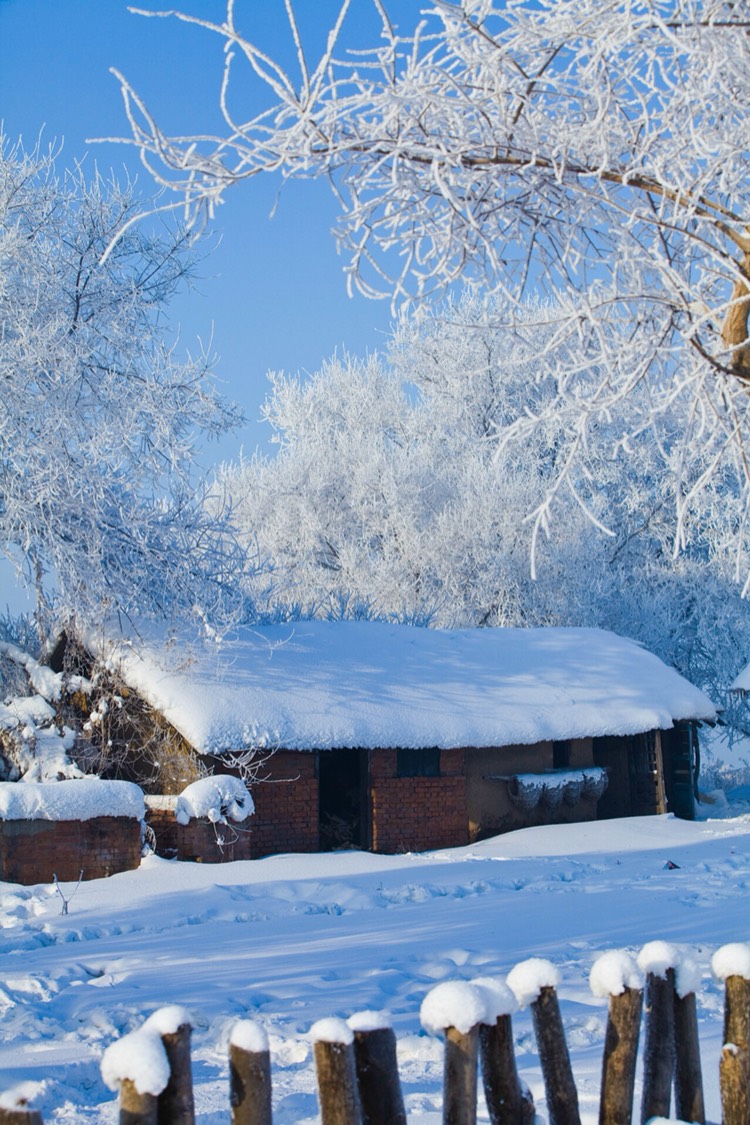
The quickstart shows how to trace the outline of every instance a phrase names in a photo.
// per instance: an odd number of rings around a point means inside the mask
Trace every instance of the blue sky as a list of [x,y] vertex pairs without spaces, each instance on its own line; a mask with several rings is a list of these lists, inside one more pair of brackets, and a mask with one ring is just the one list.
[[[241,446],[252,449],[266,434],[256,423],[269,369],[313,370],[338,347],[359,353],[378,346],[392,321],[387,303],[347,297],[341,259],[329,231],[336,218],[335,201],[325,183],[288,183],[280,194],[274,219],[270,219],[280,183],[264,176],[230,191],[214,222],[214,249],[202,266],[198,293],[182,299],[174,309],[185,344],[212,336],[227,394],[242,404],[250,423],[238,439],[221,448],[225,456]],[[121,69],[154,110],[161,123],[173,132],[216,125],[215,96],[223,60],[220,39],[172,20],[147,19],[128,13],[126,0],[0,0],[0,116],[7,136],[32,147],[41,129],[45,141],[63,141],[60,166],[82,158],[107,170],[136,172],[144,195],[154,190],[133,149],[111,144],[86,144],[87,137],[128,134],[119,88],[108,67]],[[288,58],[290,42],[281,0],[240,0],[236,7],[245,28],[275,55]],[[303,28],[311,44],[321,45],[339,6],[334,0],[298,0]],[[352,33],[367,37],[374,26],[370,0],[354,0]],[[220,20],[225,10],[223,0],[186,0],[182,7]],[[418,13],[418,4],[402,1],[394,7]]]
[[[286,185],[277,200],[279,182],[260,177],[229,192],[213,226],[213,251],[203,264],[197,292],[182,297],[172,310],[186,348],[212,339],[224,392],[242,406],[249,422],[242,431],[209,452],[210,459],[227,459],[266,445],[268,427],[257,424],[270,370],[313,371],[337,349],[363,354],[382,345],[392,319],[387,303],[346,296],[343,266],[330,231],[336,216],[335,200],[324,183],[300,182]],[[126,136],[127,125],[117,81],[109,72],[111,65],[121,70],[144,97],[164,127],[172,132],[200,130],[216,124],[216,95],[223,62],[220,39],[172,20],[146,19],[128,12],[126,0],[0,0],[0,116],[7,137],[33,147],[41,131],[44,142],[61,141],[60,168],[83,158],[93,167],[137,173],[144,196],[154,190],[133,149],[112,144],[87,145],[87,137]],[[237,12],[245,29],[276,57],[292,59],[282,0],[238,0]],[[336,0],[298,0],[299,18],[313,59],[338,11]],[[351,35],[370,43],[377,31],[370,0],[354,0],[350,21]],[[220,20],[225,12],[224,0],[185,0],[182,9]],[[395,0],[390,11],[402,14],[404,25],[420,11],[414,0]],[[0,606],[16,600],[10,583],[0,571]],[[142,0],[141,7],[168,6]]]

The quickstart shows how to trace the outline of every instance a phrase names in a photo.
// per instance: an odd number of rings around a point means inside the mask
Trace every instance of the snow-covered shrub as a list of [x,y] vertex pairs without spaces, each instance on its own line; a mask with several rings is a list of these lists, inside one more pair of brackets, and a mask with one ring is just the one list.
[[177,822],[185,826],[193,819],[205,818],[215,824],[227,824],[230,820],[236,823],[241,823],[254,813],[254,802],[249,792],[241,779],[230,775],[214,775],[200,779],[188,786],[178,797],[175,812]]

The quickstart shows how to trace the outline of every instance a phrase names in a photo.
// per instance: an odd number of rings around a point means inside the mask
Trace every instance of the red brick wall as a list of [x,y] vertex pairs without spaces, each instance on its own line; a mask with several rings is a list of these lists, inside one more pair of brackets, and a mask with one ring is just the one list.
[[463,750],[442,750],[440,758],[440,777],[396,777],[397,750],[377,750],[370,754],[370,785],[372,805],[372,850],[381,853],[427,850],[442,847],[458,846],[468,843],[468,825],[466,799],[466,783],[463,774]]
[[254,858],[252,846],[252,830],[249,826],[250,820],[237,824],[216,824],[204,819],[193,819],[187,825],[175,824],[176,854],[178,860],[212,863],[229,862]]
[[252,856],[256,857],[283,852],[316,852],[319,846],[318,811],[318,785],[314,752],[298,752],[276,751],[262,769],[257,783],[250,787],[256,811],[246,823],[250,825]]
[[139,821],[128,817],[101,817],[83,821],[10,820],[0,822],[0,879],[27,885],[52,882],[55,874],[60,882],[77,881],[81,872],[85,880],[104,877],[121,871],[138,868],[141,856],[141,826]]

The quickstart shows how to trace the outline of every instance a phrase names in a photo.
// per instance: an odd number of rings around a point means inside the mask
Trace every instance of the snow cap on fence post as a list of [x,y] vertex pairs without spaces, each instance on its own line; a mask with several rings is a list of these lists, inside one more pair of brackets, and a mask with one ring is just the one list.
[[623,950],[611,950],[599,956],[594,963],[590,972],[590,987],[593,995],[599,998],[603,998],[622,995],[626,989],[642,990],[644,983],[644,975],[633,957]]
[[666,980],[669,969],[674,970],[679,966],[681,958],[679,950],[672,944],[661,940],[657,940],[645,944],[639,953],[637,959],[638,966],[643,972]]
[[537,1000],[543,988],[557,988],[560,981],[559,971],[549,960],[538,958],[531,958],[517,964],[510,972],[507,977],[507,984],[517,999],[518,1005],[522,1008]]
[[487,1021],[487,992],[470,982],[460,981],[446,981],[432,988],[425,997],[420,1008],[420,1019],[423,1027],[432,1034],[445,1032],[450,1026],[465,1035],[474,1027]]
[[717,981],[725,981],[730,977],[734,976],[750,981],[750,943],[727,943],[714,952],[711,962],[712,973]]
[[232,1028],[230,1036],[230,1045],[247,1052],[257,1054],[269,1050],[269,1043],[268,1036],[265,1030],[260,1024],[253,1020],[244,1019],[236,1021]]
[[102,1058],[101,1067],[102,1078],[109,1089],[117,1090],[124,1081],[130,1081],[138,1093],[156,1096],[164,1090],[169,1080],[170,1070],[165,1048],[158,1032],[144,1024],[142,1027],[124,1036],[107,1047]]
[[43,1125],[43,1119],[41,1113],[31,1107],[31,1103],[43,1087],[43,1083],[28,1080],[23,1081],[4,1091],[0,1095],[0,1125]]
[[515,1013],[519,1006],[516,996],[505,981],[497,977],[482,977],[474,979],[472,983],[475,988],[481,989],[484,995],[486,1011],[482,1023],[488,1025],[494,1024],[502,1016],[509,1016]]
[[309,1032],[309,1038],[314,1044],[319,1042],[352,1045],[354,1038],[353,1030],[345,1020],[335,1017],[328,1017],[319,1020],[312,1025]]

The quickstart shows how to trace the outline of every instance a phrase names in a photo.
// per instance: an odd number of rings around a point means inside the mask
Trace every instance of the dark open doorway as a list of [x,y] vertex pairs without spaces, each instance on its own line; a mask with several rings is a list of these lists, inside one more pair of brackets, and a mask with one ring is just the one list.
[[370,845],[368,786],[368,752],[364,749],[338,748],[319,752],[318,757],[319,801],[319,844],[321,852],[347,848],[367,849]]

